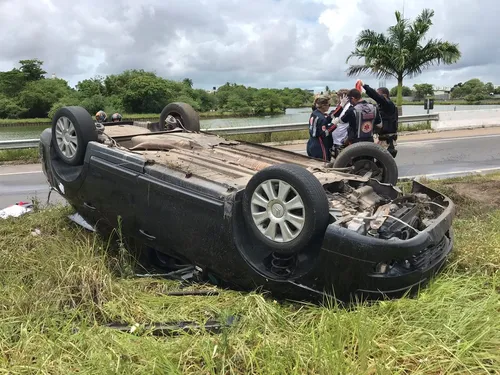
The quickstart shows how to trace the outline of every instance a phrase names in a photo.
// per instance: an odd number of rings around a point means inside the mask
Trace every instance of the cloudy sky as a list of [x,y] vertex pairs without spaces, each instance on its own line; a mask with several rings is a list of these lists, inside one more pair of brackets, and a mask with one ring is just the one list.
[[[134,68],[154,71],[161,76],[173,79],[191,78],[196,88],[211,88],[229,81],[257,87],[298,87],[311,89],[352,87],[356,78],[347,77],[345,60],[352,49],[357,33],[366,28],[382,31],[395,22],[394,10],[404,10],[405,17],[414,18],[425,6],[435,10],[434,23],[429,36],[459,43],[463,58],[456,65],[434,67],[412,80],[405,81],[405,85],[428,82],[440,86],[447,86],[476,77],[500,85],[500,31],[497,14],[500,9],[500,2],[496,0],[348,0],[131,0],[0,0],[0,71],[11,70],[20,59],[38,58],[44,61],[45,70],[67,80],[73,87],[79,80],[97,75],[106,75]],[[375,87],[379,81],[374,77],[360,77]],[[387,86],[392,87],[396,82],[387,80]]]

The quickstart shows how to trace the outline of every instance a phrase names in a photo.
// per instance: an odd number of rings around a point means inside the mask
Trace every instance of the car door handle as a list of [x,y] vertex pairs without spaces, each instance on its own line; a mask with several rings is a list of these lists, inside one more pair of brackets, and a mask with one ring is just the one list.
[[139,229],[139,232],[143,235],[150,240],[155,240],[156,238],[157,237],[148,234],[144,231],[141,229]]
[[95,210],[96,208],[88,203],[86,202],[83,203],[85,207],[91,210]]

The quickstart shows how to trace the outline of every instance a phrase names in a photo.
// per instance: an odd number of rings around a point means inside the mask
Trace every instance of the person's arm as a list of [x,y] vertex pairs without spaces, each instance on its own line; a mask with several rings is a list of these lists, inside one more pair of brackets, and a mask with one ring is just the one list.
[[355,111],[353,105],[346,110],[346,111],[344,115],[342,116],[341,121],[349,124],[347,133],[348,135],[346,139],[346,142],[351,142],[355,138],[353,134],[356,134],[356,116]]
[[344,114],[340,119],[343,123],[350,123],[351,119],[355,116],[354,110],[354,106],[353,108],[352,106],[348,108]]
[[383,96],[377,93],[377,91],[372,88],[367,84],[364,84],[363,87],[366,93],[369,97],[377,102],[383,110],[391,114],[394,110],[394,103]]
[[331,111],[329,115],[332,119],[336,117],[340,116],[341,113],[343,109],[343,108],[340,104],[332,111]]
[[375,107],[376,112],[375,123],[375,125],[380,127],[381,129],[382,127],[382,121],[381,117],[380,112],[377,107],[376,109]]
[[313,137],[317,138],[322,137],[322,138],[328,135],[328,133],[326,133],[327,129],[327,127],[329,124],[326,117],[316,117],[312,125],[312,130],[310,127],[310,135]]
[[349,100],[348,99],[346,95],[343,95],[342,99],[341,99],[339,104],[334,111],[333,111],[329,114],[334,118],[339,117],[345,107],[348,103]]

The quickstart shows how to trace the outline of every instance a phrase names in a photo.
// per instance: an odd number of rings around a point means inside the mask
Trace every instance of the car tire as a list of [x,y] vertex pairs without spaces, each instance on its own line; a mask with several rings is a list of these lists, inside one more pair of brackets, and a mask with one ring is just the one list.
[[83,107],[75,106],[61,107],[54,115],[52,123],[52,144],[57,155],[66,164],[75,166],[83,164],[87,145],[90,141],[97,141],[98,136],[95,123],[91,116]]
[[363,160],[366,160],[370,166],[377,166],[381,174],[379,181],[383,183],[388,183],[394,185],[398,182],[398,167],[392,155],[383,147],[377,144],[369,142],[359,142],[348,146],[344,149],[335,160],[334,164],[334,168],[342,168],[353,167],[357,168],[352,173],[362,175],[368,171],[363,164]]
[[171,115],[181,122],[182,125],[186,130],[194,132],[200,132],[200,125],[199,114],[194,110],[192,106],[186,103],[180,102],[175,102],[169,104],[165,106],[160,115],[160,119],[159,124],[162,131],[165,127],[165,122],[168,115]]
[[[245,221],[251,229],[251,233],[262,243],[277,252],[290,254],[300,251],[319,235],[323,235],[329,222],[329,203],[323,186],[315,176],[303,167],[293,164],[277,164],[263,169],[256,173],[249,181],[243,194],[243,215]],[[274,235],[265,231],[274,228]],[[264,207],[254,203],[259,200]],[[268,190],[274,188],[274,194]],[[281,192],[285,196],[280,196]]]

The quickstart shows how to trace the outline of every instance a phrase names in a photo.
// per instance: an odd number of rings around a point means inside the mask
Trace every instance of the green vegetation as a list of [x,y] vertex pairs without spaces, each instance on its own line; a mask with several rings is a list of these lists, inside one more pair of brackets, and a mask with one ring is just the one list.
[[156,118],[167,103],[178,101],[189,103],[198,111],[211,113],[215,116],[231,115],[236,116],[262,115],[283,112],[285,108],[291,107],[310,106],[313,101],[313,94],[303,89],[258,89],[241,85],[227,83],[211,93],[201,89],[193,89],[191,79],[185,79],[180,82],[159,77],[155,73],[142,70],[127,70],[120,74],[87,79],[79,82],[74,89],[69,87],[68,82],[63,79],[44,77],[43,62],[37,59],[20,61],[20,67],[6,72],[0,72],[0,118],[18,119],[23,118],[51,118],[58,108],[69,105],[81,105],[93,114],[102,109],[110,115],[115,112],[126,114],[147,114],[154,113]]
[[16,164],[24,164],[39,163],[39,152],[38,148],[30,148],[28,149],[0,150],[0,164],[3,164],[7,162],[16,161]]
[[[495,89],[492,82],[483,83],[479,78],[474,78],[463,83],[461,82],[453,86],[450,90],[450,96],[452,100],[436,100],[435,103],[442,105],[448,105],[452,104],[457,105],[484,104],[500,104],[500,99],[496,98],[496,99],[491,96],[500,94],[500,87]],[[403,93],[402,95],[407,97],[412,96],[414,100],[409,102],[403,101],[403,105],[423,104],[423,98],[434,98],[434,90],[432,84],[424,83],[426,84],[415,84],[413,90],[404,85],[402,89]],[[390,90],[391,96],[397,96],[397,85]]]
[[398,84],[397,97],[397,105],[401,111],[403,79],[407,77],[410,78],[419,74],[426,68],[436,63],[452,64],[458,61],[461,56],[458,45],[444,41],[432,39],[428,40],[425,45],[421,44],[432,25],[433,10],[424,9],[410,25],[409,20],[403,18],[399,11],[395,11],[396,24],[388,28],[387,36],[368,29],[362,31],[356,39],[355,48],[348,57],[347,61],[354,57],[359,58],[364,58],[364,65],[352,65],[348,70],[348,76],[355,76],[361,73],[368,72],[380,77],[397,79]]
[[[308,130],[297,130],[299,131],[276,132],[272,133],[250,134],[230,135],[224,136],[225,138],[257,143],[272,142],[283,142],[299,140],[307,140],[309,136]],[[399,132],[417,131],[424,130],[430,130],[431,126],[430,122],[421,122],[419,123],[404,123],[399,125]]]
[[[132,263],[121,243],[104,239],[80,229],[66,218],[72,209],[56,207],[0,222],[0,307],[0,369],[9,374],[33,373],[63,375],[75,373],[178,374],[494,374],[500,367],[500,320],[498,316],[500,295],[500,174],[488,176],[429,183],[432,187],[446,190],[458,204],[458,217],[454,222],[456,245],[450,264],[418,297],[361,305],[349,310],[334,306],[328,307],[276,302],[257,292],[243,293],[220,290],[219,296],[166,296],[167,291],[179,290],[179,283],[158,279],[129,277]],[[176,337],[156,337],[140,328],[152,322],[192,320],[202,323],[211,318],[224,318],[230,314],[239,314],[239,322],[219,334],[182,334]],[[120,333],[103,326],[113,322],[141,325],[134,333]],[[476,196],[491,194],[481,202],[462,193],[467,185],[470,192],[483,191]],[[31,235],[37,228],[40,235]],[[214,288],[201,285],[193,288]]]
[[[465,100],[437,100],[437,98],[434,102],[434,105],[470,105],[500,105],[500,98],[496,99],[491,99],[483,100],[479,102],[468,102]],[[424,104],[424,100],[419,100],[421,101],[405,101],[404,100],[403,105],[414,105],[423,106]]]
[[480,79],[475,78],[469,80],[464,83],[458,83],[452,87],[450,95],[452,99],[463,99],[469,103],[478,103],[485,100],[492,94],[500,94],[500,88],[495,89],[491,82],[483,83]]

